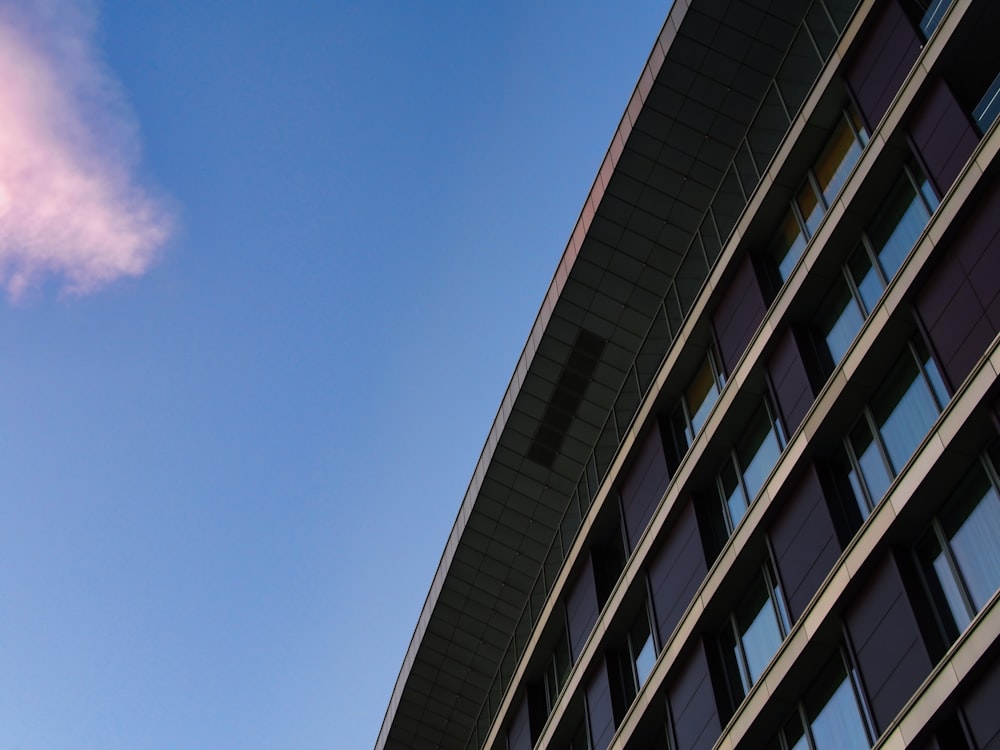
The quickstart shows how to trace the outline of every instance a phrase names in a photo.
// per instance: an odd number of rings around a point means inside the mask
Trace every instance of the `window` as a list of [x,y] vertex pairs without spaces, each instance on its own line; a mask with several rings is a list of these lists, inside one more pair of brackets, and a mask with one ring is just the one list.
[[680,401],[671,418],[671,429],[676,450],[676,462],[680,461],[701,429],[718,398],[724,383],[714,350],[710,348],[705,359],[683,393]]
[[543,682],[546,704],[546,716],[551,712],[568,675],[572,664],[567,636],[564,631],[555,645],[550,661],[546,666],[546,670],[543,676]]
[[948,398],[943,382],[927,348],[919,340],[910,344],[888,374],[880,388],[846,437],[842,466],[846,468],[862,519],[867,517],[933,424]]
[[982,98],[973,110],[973,119],[981,133],[985,134],[1000,114],[1000,74],[998,74],[989,87]]
[[917,545],[916,552],[922,574],[935,604],[939,620],[948,642],[953,642],[1000,587],[1000,501],[996,472],[988,459],[984,456],[947,502]]
[[770,254],[773,259],[782,283],[787,279],[802,253],[808,240],[816,230],[867,143],[867,134],[856,111],[849,110],[844,112],[819,157],[808,173],[780,227],[770,248]]
[[619,678],[618,690],[613,691],[613,700],[615,704],[616,721],[620,721],[635,698],[639,690],[649,676],[655,663],[658,651],[654,636],[653,622],[648,601],[644,601],[629,629],[623,646],[616,655]]
[[719,643],[726,680],[735,709],[759,678],[791,628],[781,589],[769,561],[750,587],[739,607],[730,615],[719,637]]
[[842,650],[823,670],[778,734],[771,750],[866,750],[872,746],[874,733],[856,674]]
[[717,488],[721,505],[715,524],[723,534],[719,541],[724,542],[732,533],[759,492],[778,459],[785,443],[785,436],[769,402],[766,398],[761,403],[742,432],[742,436],[721,470],[717,479]]
[[927,40],[933,33],[939,24],[950,4],[952,0],[913,0],[918,10],[922,12],[919,24],[921,31]]
[[832,369],[843,357],[886,288],[919,237],[937,203],[928,181],[915,163],[907,165],[889,193],[882,208],[862,236],[861,242],[845,264],[842,277],[836,280],[820,306],[812,327],[825,346],[829,361],[825,364]]

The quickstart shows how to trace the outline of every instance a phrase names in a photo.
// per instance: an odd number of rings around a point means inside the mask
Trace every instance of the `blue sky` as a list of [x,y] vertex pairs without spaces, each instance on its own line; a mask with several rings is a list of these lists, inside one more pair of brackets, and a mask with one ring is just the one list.
[[667,10],[666,3],[281,2],[0,0],[0,288],[0,747],[53,749],[364,748],[373,746],[410,635],[478,454],[553,271]]

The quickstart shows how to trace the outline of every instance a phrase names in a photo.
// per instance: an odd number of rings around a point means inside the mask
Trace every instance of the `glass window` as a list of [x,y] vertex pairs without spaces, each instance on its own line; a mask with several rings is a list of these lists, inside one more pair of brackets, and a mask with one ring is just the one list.
[[998,74],[991,84],[982,98],[973,111],[973,119],[977,125],[981,133],[984,133],[989,129],[1000,114],[1000,74]]
[[857,678],[853,669],[849,667],[844,652],[840,653],[826,666],[784,726],[779,732],[775,747],[785,750],[866,750],[871,747],[873,734]]
[[852,110],[845,113],[813,168],[813,173],[826,205],[832,205],[833,201],[862,152],[868,138],[857,114]]
[[572,666],[567,636],[565,631],[560,637],[554,649],[543,679],[546,701],[546,713],[551,712]]
[[802,253],[810,236],[815,233],[822,219],[859,157],[867,141],[867,135],[856,112],[851,110],[844,113],[792,202],[791,209],[782,222],[771,245],[769,252],[778,268],[778,274],[783,282],[787,279]]
[[884,494],[893,478],[903,467],[937,418],[947,397],[937,368],[926,348],[920,341],[909,345],[849,433],[845,442],[850,469],[848,477],[855,492],[863,518],[867,516]]
[[670,421],[677,452],[676,459],[678,463],[704,425],[722,390],[723,380],[716,362],[714,349],[710,349],[702,364],[683,393],[681,400]]
[[784,219],[772,244],[770,252],[778,268],[778,272],[782,281],[787,280],[804,249],[807,242],[807,237],[795,212],[791,210]]
[[924,13],[920,21],[920,28],[925,38],[929,38],[933,33],[939,24],[950,4],[952,0],[917,0],[918,5],[924,9]]
[[831,364],[836,365],[844,356],[864,323],[865,315],[846,280],[841,277],[833,286],[821,304],[815,324],[815,329],[824,341],[831,360]]
[[760,405],[743,431],[742,436],[730,458],[723,466],[718,476],[718,487],[727,533],[731,534],[742,518],[747,508],[759,492],[777,461],[784,446],[785,438],[770,406],[766,399]]
[[737,610],[730,616],[720,636],[719,641],[735,708],[760,676],[777,651],[790,628],[783,597],[769,562],[758,578],[754,581]]
[[947,639],[952,642],[1000,587],[1000,495],[997,490],[996,476],[991,464],[984,458],[954,493],[916,547],[920,566],[937,607]]
[[927,224],[932,208],[925,203],[926,194],[924,187],[927,180],[913,165],[907,168],[886,197],[881,209],[866,232],[866,236],[887,280],[892,279]]

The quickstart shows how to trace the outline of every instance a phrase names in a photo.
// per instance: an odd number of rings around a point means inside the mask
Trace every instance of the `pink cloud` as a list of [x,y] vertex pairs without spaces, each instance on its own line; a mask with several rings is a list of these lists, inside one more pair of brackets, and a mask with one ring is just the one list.
[[163,200],[136,182],[137,130],[116,81],[103,64],[94,40],[96,17],[91,6],[72,1],[0,2],[0,284],[14,300],[43,280],[56,279],[66,293],[77,295],[92,292],[119,278],[139,276],[149,268],[171,232],[171,220]]

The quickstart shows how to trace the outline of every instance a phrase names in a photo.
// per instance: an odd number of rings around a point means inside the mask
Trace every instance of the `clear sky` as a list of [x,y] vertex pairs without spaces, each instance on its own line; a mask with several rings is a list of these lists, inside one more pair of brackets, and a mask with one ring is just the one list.
[[0,0],[0,747],[21,750],[372,748],[419,611],[476,460],[551,276],[667,10],[667,2],[364,2],[264,0]]

